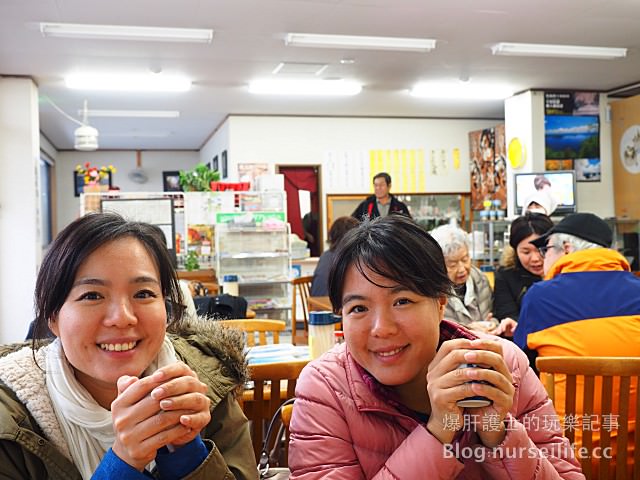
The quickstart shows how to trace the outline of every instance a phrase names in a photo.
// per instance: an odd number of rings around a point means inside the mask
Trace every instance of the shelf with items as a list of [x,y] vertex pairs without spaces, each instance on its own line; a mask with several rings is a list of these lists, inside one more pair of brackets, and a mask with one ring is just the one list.
[[[210,192],[184,192],[184,215],[185,229],[188,233],[185,244],[185,252],[194,251],[198,256],[201,266],[210,267],[217,265],[216,230],[220,224],[228,224],[228,229],[240,232],[247,228],[255,232],[263,231],[268,232],[286,221],[286,193],[282,191],[257,192],[251,191],[236,191],[229,190]],[[252,246],[245,250],[236,254],[250,253]],[[243,245],[245,238],[238,245]]]
[[[462,228],[468,230],[471,216],[470,211],[470,195],[466,193],[413,193],[411,194],[399,194],[395,196],[407,205],[414,220],[429,230],[441,224],[449,223],[453,217]],[[344,194],[336,195],[330,193],[327,197],[327,231],[335,219],[341,216],[350,216],[361,201],[371,194]]]
[[508,242],[508,238],[510,225],[511,221],[501,220],[488,220],[486,221],[476,221],[472,222],[471,238],[471,257],[475,264],[484,269],[490,270],[497,269],[504,247]]
[[268,217],[263,223],[259,223],[254,226],[241,226],[231,223],[220,223],[216,225],[216,250],[217,254],[216,273],[220,279],[227,275],[237,275],[238,279],[239,295],[246,299],[250,308],[258,314],[273,310],[275,315],[286,318],[286,312],[290,307],[289,282],[291,267],[290,229],[287,223]]

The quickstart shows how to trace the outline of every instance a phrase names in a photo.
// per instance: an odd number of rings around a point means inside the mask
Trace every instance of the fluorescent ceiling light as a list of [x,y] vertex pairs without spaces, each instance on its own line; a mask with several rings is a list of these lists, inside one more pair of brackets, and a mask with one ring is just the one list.
[[179,42],[211,43],[213,36],[213,29],[175,28],[135,26],[103,25],[58,23],[40,23],[40,30],[43,36],[48,37],[78,38],[89,39],[124,40]]
[[489,100],[504,99],[513,95],[514,89],[504,85],[480,84],[474,84],[469,82],[461,83],[428,83],[426,82],[417,84],[411,89],[410,94],[415,97],[439,99],[482,100]]
[[356,95],[362,90],[362,86],[357,82],[340,79],[338,80],[321,80],[317,79],[309,80],[283,79],[264,79],[251,82],[249,88],[250,93],[259,94],[282,95],[297,95],[320,96],[345,96]]
[[539,44],[519,43],[498,43],[491,47],[493,55],[522,56],[555,57],[578,58],[603,59],[611,59],[622,58],[626,56],[627,52],[627,48],[617,48],[569,45]]
[[340,48],[359,49],[388,50],[410,51],[417,52],[428,52],[434,49],[436,45],[436,40],[423,38],[382,37],[370,36],[334,35],[317,34],[295,33],[288,33],[285,39],[285,45],[308,47]]
[[68,88],[87,90],[120,91],[163,92],[181,92],[189,90],[191,86],[191,81],[183,77],[167,76],[163,74],[134,75],[92,74],[72,74],[65,78],[65,83]]
[[[148,110],[87,110],[87,115],[90,117],[118,117],[141,118],[176,118],[180,117],[180,111]],[[79,114],[83,112],[83,110],[79,110]]]

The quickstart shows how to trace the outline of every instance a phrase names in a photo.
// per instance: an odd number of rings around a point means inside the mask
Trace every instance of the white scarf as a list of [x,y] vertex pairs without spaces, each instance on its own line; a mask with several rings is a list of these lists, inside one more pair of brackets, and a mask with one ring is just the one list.
[[[53,407],[75,465],[80,470],[83,479],[89,480],[93,474],[107,450],[112,447],[115,440],[111,412],[101,407],[75,377],[73,369],[65,357],[60,340],[56,339],[47,349],[46,358],[46,384]],[[177,362],[174,347],[166,336],[156,358],[141,376],[147,376],[159,368]]]

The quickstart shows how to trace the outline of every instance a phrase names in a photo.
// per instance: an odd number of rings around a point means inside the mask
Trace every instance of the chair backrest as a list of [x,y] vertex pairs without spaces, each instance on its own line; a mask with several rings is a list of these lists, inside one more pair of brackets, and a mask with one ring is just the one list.
[[633,448],[640,435],[635,427],[636,419],[640,417],[640,402],[637,397],[640,384],[640,357],[561,357],[538,357],[536,363],[542,382],[564,423],[565,435],[571,443],[576,443],[576,450],[586,478],[640,479],[640,449]]
[[488,281],[492,291],[494,290],[495,282],[495,273],[492,271],[485,271],[483,272],[486,277]]
[[[291,318],[292,328],[292,344],[306,344],[308,341],[308,326],[309,312],[308,299],[310,295],[310,289],[313,276],[304,276],[291,280],[292,288],[292,314]],[[303,321],[303,328],[299,331],[297,321]]]
[[257,345],[255,336],[258,335],[258,345],[267,345],[267,333],[271,333],[274,345],[280,342],[279,338],[280,332],[284,331],[286,326],[285,322],[280,320],[260,319],[233,319],[229,320],[219,320],[218,323],[225,326],[239,329],[245,332],[246,344],[249,347]]
[[257,462],[259,458],[267,425],[284,401],[294,397],[296,383],[301,371],[309,361],[304,359],[299,361],[250,365],[250,371],[254,386],[252,390],[245,390],[242,397],[243,411],[251,423],[251,431],[252,441]]

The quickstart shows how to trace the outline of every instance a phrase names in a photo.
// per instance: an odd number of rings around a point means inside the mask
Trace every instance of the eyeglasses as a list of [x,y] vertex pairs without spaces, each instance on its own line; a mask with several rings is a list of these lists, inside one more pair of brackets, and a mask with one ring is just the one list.
[[560,249],[561,247],[552,244],[550,245],[545,245],[537,248],[541,256],[542,256],[544,259],[546,254],[549,249]]

